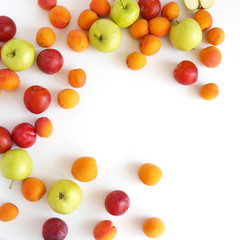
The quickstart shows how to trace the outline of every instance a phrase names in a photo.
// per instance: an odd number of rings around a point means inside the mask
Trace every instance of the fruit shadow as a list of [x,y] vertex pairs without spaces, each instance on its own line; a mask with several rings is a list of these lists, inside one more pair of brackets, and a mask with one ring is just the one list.
[[[161,61],[159,65],[161,66],[159,68],[158,66],[159,76],[161,76],[161,78],[159,79],[166,81],[166,80],[169,81],[170,84],[173,84],[177,81],[175,81],[173,76],[173,72],[176,67],[178,63],[174,61],[167,60]],[[171,79],[170,81],[168,80]]]

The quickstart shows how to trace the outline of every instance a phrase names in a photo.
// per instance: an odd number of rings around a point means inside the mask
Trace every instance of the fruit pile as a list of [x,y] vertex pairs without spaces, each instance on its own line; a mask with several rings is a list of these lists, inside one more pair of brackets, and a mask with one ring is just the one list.
[[[217,27],[212,28],[213,22],[211,14],[206,10],[214,4],[212,0],[198,1],[184,0],[184,4],[189,10],[194,11],[193,17],[178,21],[180,8],[177,2],[169,2],[163,6],[159,0],[116,0],[111,4],[106,0],[91,0],[89,8],[79,13],[78,22],[79,29],[71,29],[66,36],[67,45],[72,51],[81,52],[87,49],[90,43],[96,50],[105,53],[113,52],[118,49],[122,41],[122,35],[121,28],[129,28],[129,34],[135,39],[139,39],[139,51],[129,53],[126,59],[126,66],[132,70],[141,70],[147,63],[147,57],[157,54],[161,48],[161,37],[168,35],[170,43],[179,51],[192,51],[199,46],[202,41],[204,31],[207,31],[206,40],[211,46],[201,49],[199,58],[203,65],[209,68],[215,68],[221,63],[222,57],[220,50],[216,47],[224,41],[224,31]],[[45,183],[40,179],[30,176],[32,172],[33,162],[30,155],[25,149],[30,147],[36,142],[37,136],[46,138],[51,136],[53,129],[53,125],[50,119],[46,117],[39,117],[35,122],[34,126],[26,122],[21,123],[15,126],[11,133],[4,127],[0,125],[0,154],[3,154],[0,161],[0,171],[3,177],[12,180],[11,187],[14,181],[22,180],[21,187],[21,193],[26,200],[33,202],[38,201],[47,193],[47,201],[52,210],[61,214],[69,214],[76,210],[82,201],[82,189],[72,180],[61,179],[55,182],[47,192]],[[14,38],[17,29],[13,20],[6,16],[0,16],[0,41],[5,43],[0,49],[2,62],[8,68],[0,70],[0,90],[13,91],[21,85],[17,72],[26,70],[36,61],[39,70],[46,74],[52,75],[60,71],[64,64],[63,55],[56,49],[50,48],[54,44],[56,36],[54,30],[49,27],[41,27],[36,33],[36,41],[39,46],[45,49],[36,54],[33,45],[24,39]],[[80,88],[84,86],[86,81],[86,73],[82,68],[70,70],[68,74],[68,83],[72,88],[65,88],[58,93],[57,98],[59,106],[65,109],[75,108],[79,102],[79,94],[74,88]],[[26,109],[36,115],[42,113],[47,110],[51,103],[51,94],[49,90],[39,85],[32,85],[24,91],[23,101]],[[48,17],[53,27],[60,29],[67,27],[73,17],[66,7],[57,4],[57,0],[38,0],[38,6],[49,12]],[[73,177],[80,182],[89,182],[94,180],[98,174],[97,162],[93,157],[85,156],[77,159],[73,162],[71,172]],[[105,208],[110,215],[119,216],[125,213],[130,205],[130,198],[123,190],[114,190],[105,197]],[[184,60],[175,67],[173,74],[173,78],[182,85],[192,85],[198,81],[198,68],[192,61]],[[64,240],[68,233],[68,226],[61,218],[50,218],[42,225],[42,235],[45,240],[53,239]],[[162,172],[159,167],[151,163],[146,163],[138,168],[138,179],[146,185],[151,186],[156,185],[162,177]],[[102,220],[93,229],[93,235],[96,240],[113,239],[117,233],[117,229],[111,220]],[[160,237],[164,233],[165,225],[161,218],[152,217],[145,220],[142,226],[143,233],[150,238]],[[6,222],[11,221],[18,216],[18,208],[12,203],[4,203],[0,208],[0,220]],[[199,94],[202,99],[211,100],[217,97],[219,93],[218,86],[214,83],[210,83],[203,86]],[[20,148],[12,149],[14,144]]]

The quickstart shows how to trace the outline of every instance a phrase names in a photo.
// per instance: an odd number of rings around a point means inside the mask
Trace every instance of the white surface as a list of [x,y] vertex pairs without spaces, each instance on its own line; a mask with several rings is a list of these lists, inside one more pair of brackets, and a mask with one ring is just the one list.
[[[0,98],[0,125],[7,127],[11,131],[18,123],[27,122],[33,124],[38,117],[47,116],[52,120],[54,127],[53,135],[47,139],[38,138],[34,146],[27,150],[35,163],[31,176],[38,177],[46,183],[47,191],[56,180],[66,178],[77,182],[83,191],[83,200],[79,208],[70,215],[61,215],[52,211],[46,201],[47,194],[38,202],[32,203],[25,200],[21,194],[20,187],[21,182],[15,182],[12,190],[8,189],[10,181],[0,176],[0,204],[13,201],[19,208],[19,215],[14,221],[6,223],[0,222],[0,237],[9,240],[42,240],[41,231],[44,221],[51,217],[60,217],[68,224],[69,232],[66,239],[72,240],[83,239],[93,239],[92,230],[97,222],[106,219],[112,220],[118,229],[116,240],[147,240],[141,229],[143,220],[148,217],[158,216],[166,223],[166,230],[161,239],[166,240],[213,240],[239,240],[240,211],[239,174],[240,160],[239,145],[240,127],[239,104],[240,100],[239,63],[239,35],[237,19],[240,5],[239,1],[216,1],[213,7],[209,10],[214,20],[213,26],[223,27],[226,34],[225,42],[219,46],[223,56],[222,64],[217,69],[208,69],[201,64],[198,57],[200,49],[208,45],[205,41],[193,51],[185,53],[174,49],[169,42],[168,37],[161,38],[162,47],[158,54],[147,58],[147,65],[141,71],[130,71],[125,64],[126,57],[130,52],[138,50],[139,41],[131,38],[127,29],[122,29],[123,39],[121,47],[115,53],[103,54],[96,51],[91,47],[81,53],[76,53],[70,50],[66,43],[66,36],[71,29],[78,28],[77,21],[80,12],[89,6],[89,0],[59,0],[58,3],[67,7],[72,15],[72,21],[66,29],[61,30],[53,28],[56,34],[56,41],[53,47],[59,50],[64,58],[64,65],[61,71],[54,75],[47,75],[39,71],[36,62],[30,69],[19,73],[21,85],[17,90],[10,92],[2,91]],[[17,27],[16,37],[23,38],[31,42],[39,53],[42,49],[35,43],[35,36],[38,29],[44,26],[51,26],[48,19],[48,12],[39,8],[35,0],[0,0],[0,15],[7,15],[15,20]],[[87,82],[83,88],[77,90],[80,95],[80,104],[72,110],[61,109],[57,103],[57,95],[60,90],[70,87],[67,80],[68,70],[81,67],[87,72]],[[47,111],[39,115],[35,115],[27,111],[23,103],[23,94],[26,88],[37,83],[48,88],[52,95],[52,103]],[[71,174],[71,165],[76,158],[87,155],[96,158],[99,170],[98,178],[88,184],[75,181]],[[107,193],[117,189],[123,190],[130,196],[131,204],[127,213],[118,217],[114,217],[107,213],[104,207],[104,200]],[[173,68],[184,59],[195,61],[199,70],[199,80],[194,86],[181,86],[172,77]],[[138,180],[137,173],[138,166],[146,162],[156,163],[163,171],[162,180],[155,187],[147,187]],[[220,96],[212,101],[204,101],[199,96],[199,90],[202,85],[211,82],[217,83],[220,89]],[[194,15],[178,0],[181,10],[179,20]],[[163,5],[169,1],[161,0]],[[0,63],[1,68],[5,67]]]

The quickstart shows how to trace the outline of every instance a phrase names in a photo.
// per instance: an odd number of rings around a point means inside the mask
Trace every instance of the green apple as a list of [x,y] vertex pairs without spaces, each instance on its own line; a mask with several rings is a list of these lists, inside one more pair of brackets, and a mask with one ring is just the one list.
[[186,8],[192,11],[194,11],[198,9],[199,7],[199,0],[184,0],[184,5],[185,3]]
[[28,68],[32,65],[35,59],[35,50],[32,44],[25,40],[24,39],[14,38],[5,43],[1,51],[1,57],[2,61],[7,68],[11,70],[16,72],[23,71]]
[[134,23],[138,18],[140,13],[140,8],[138,4],[135,0],[115,0],[112,5],[110,11],[110,16],[113,21],[120,27],[128,27]]
[[[31,158],[27,151],[22,149],[13,149],[6,152],[5,152],[0,161],[0,169],[1,173],[5,178],[13,180],[12,183],[13,183],[14,180],[22,180],[29,177],[32,171],[33,165],[32,159]],[[11,184],[10,189],[12,185],[12,184]]]
[[92,24],[92,25],[89,30],[89,40],[92,46],[98,51],[106,53],[114,51],[120,46],[122,40],[122,36],[120,28],[112,21],[108,19],[101,19],[96,21]]
[[186,18],[179,23],[172,26],[169,33],[169,37],[171,42],[174,47],[182,51],[189,51],[195,48],[201,43],[202,39],[202,31],[199,25],[194,19],[190,18]]
[[62,179],[57,181],[50,187],[47,198],[49,206],[56,212],[62,214],[68,214],[72,212],[77,209],[77,208],[80,204],[82,200],[82,192],[79,186],[74,182],[70,180]]

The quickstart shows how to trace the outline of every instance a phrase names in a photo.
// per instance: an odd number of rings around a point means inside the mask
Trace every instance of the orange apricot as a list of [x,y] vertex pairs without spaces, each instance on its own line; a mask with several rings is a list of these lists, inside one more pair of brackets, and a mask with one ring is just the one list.
[[79,29],[74,29],[76,30],[71,30],[68,34],[67,39],[67,43],[70,48],[74,51],[79,52],[83,51],[88,48],[89,44],[89,40],[87,35],[83,30]]
[[144,37],[143,37],[140,42],[140,50],[144,55],[149,56],[156,54],[160,49],[161,47],[161,42],[156,36],[152,35],[148,35]]
[[154,17],[156,18],[152,18],[149,22],[149,28],[150,34],[155,36],[157,37],[161,37],[167,34],[170,30],[170,23],[168,19],[163,17]]
[[142,229],[145,235],[150,238],[156,238],[161,237],[165,230],[165,225],[163,221],[159,218],[155,217],[151,217],[151,218],[146,219],[143,224]]
[[55,40],[55,34],[53,30],[49,27],[43,27],[39,29],[36,35],[36,41],[39,46],[46,48],[50,47],[54,44]]
[[58,102],[59,106],[65,109],[70,109],[74,107],[78,104],[80,98],[78,92],[72,89],[67,89],[69,88],[61,90],[58,94]]
[[224,30],[218,27],[213,27],[215,28],[211,28],[207,33],[206,37],[208,42],[213,45],[216,46],[220,45],[224,40],[225,39],[225,35]]
[[170,21],[171,21],[178,18],[180,10],[179,5],[175,2],[171,1],[173,2],[168,2],[168,3],[164,5],[161,11],[161,16],[168,19]]
[[87,9],[82,12],[81,13],[79,16],[78,20],[78,24],[80,28],[86,31],[88,31],[93,23],[97,20],[98,20],[98,16],[97,15],[94,11]]
[[38,4],[41,8],[45,10],[49,10],[56,6],[57,2],[57,0],[38,0]]
[[133,52],[131,53],[127,56],[126,63],[129,68],[133,70],[138,70],[142,68],[146,65],[147,61],[146,56],[143,54],[139,52]]
[[209,83],[205,85],[201,88],[200,92],[200,96],[205,100],[211,100],[216,98],[219,94],[219,90],[218,86],[214,83]]
[[12,220],[16,218],[19,212],[18,208],[12,203],[8,202],[9,203],[4,203],[4,204],[0,206],[0,221],[7,222]]
[[58,5],[54,7],[49,11],[49,19],[52,25],[57,28],[64,28],[69,24],[71,19],[71,15],[67,8],[63,7],[65,6]]
[[51,136],[51,135],[53,131],[53,125],[50,119],[46,117],[40,117],[42,118],[38,118],[35,122],[35,129],[38,136],[46,138],[50,136]]
[[204,31],[212,27],[213,21],[211,14],[206,10],[202,9],[201,9],[196,12],[195,13],[193,17],[194,20],[197,21],[200,26],[202,31]]
[[90,9],[95,12],[95,13],[101,17],[105,17],[109,15],[110,11],[110,5],[108,1],[106,0],[92,0],[90,4]]
[[115,226],[113,225],[112,221],[108,220],[104,220],[100,222],[94,227],[93,234],[95,240],[111,240],[116,236],[117,232],[117,230]]
[[205,48],[200,51],[200,59],[203,64],[207,67],[211,68],[215,68],[221,63],[222,59],[222,55],[220,51],[217,47],[213,46],[210,46]]
[[139,39],[145,36],[149,33],[148,25],[148,21],[144,19],[139,19],[137,20],[130,26],[129,31],[131,36],[136,39]]
[[79,68],[80,69],[74,69],[69,72],[68,76],[68,80],[71,86],[75,88],[79,88],[84,86],[86,81],[86,74],[84,70]]
[[1,69],[0,72],[0,88],[4,89],[5,90],[10,91],[14,90],[19,87],[20,83],[20,80],[18,74],[8,69]]
[[145,184],[149,186],[151,186],[155,185],[159,182],[162,177],[162,172],[160,168],[156,165],[151,163],[146,163],[144,164],[143,164],[139,167],[138,172],[139,179]]
[[32,202],[35,202],[39,200],[43,197],[46,192],[46,187],[45,183],[41,180],[37,178],[33,177],[31,177],[23,180],[21,184],[21,192],[25,199]]
[[97,166],[96,161],[94,158],[90,157],[81,157],[74,161],[73,165],[72,166],[71,172],[74,178],[82,182],[87,182],[91,181],[96,178],[98,174],[98,170]]

